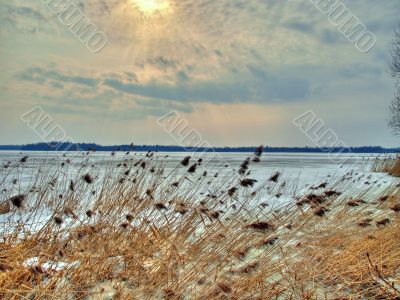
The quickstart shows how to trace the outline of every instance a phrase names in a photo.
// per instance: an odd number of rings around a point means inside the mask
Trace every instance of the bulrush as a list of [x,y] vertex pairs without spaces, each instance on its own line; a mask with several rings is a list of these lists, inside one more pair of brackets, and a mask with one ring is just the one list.
[[278,172],[277,172],[269,178],[269,181],[274,182],[276,183],[278,180],[281,174]]
[[244,247],[239,249],[234,252],[234,255],[240,257],[238,258],[244,259],[248,253],[251,249],[250,247]]
[[260,244],[260,246],[263,246],[274,245],[275,243],[278,239],[278,237],[274,236],[262,241]]
[[365,201],[361,199],[356,199],[358,200],[351,200],[346,203],[348,206],[352,207],[356,207],[362,204],[367,203]]
[[324,202],[325,202],[325,198],[323,196],[314,194],[313,195],[312,193],[305,196],[296,202],[296,205],[301,207],[302,206],[305,204],[309,204],[310,206],[314,207],[318,206]]
[[167,210],[167,207],[162,203],[156,203],[155,205],[156,209],[161,210]]
[[400,204],[396,204],[392,206],[389,208],[395,212],[400,212]]
[[125,217],[128,222],[132,222],[134,219],[133,215],[131,214],[127,214]]
[[176,205],[175,212],[176,212],[182,215],[186,214],[188,211],[188,210],[187,206],[183,203],[179,203]]
[[381,220],[376,222],[377,227],[384,226],[390,223],[390,219],[386,218],[385,218]]
[[216,286],[219,290],[220,289],[223,293],[228,294],[232,293],[232,287],[228,284],[224,282],[218,282]]
[[69,217],[76,219],[77,217],[77,216],[74,212],[72,208],[68,207],[65,207],[64,210],[64,214]]
[[149,189],[146,190],[146,195],[152,199],[153,199],[152,191]]
[[130,224],[127,222],[125,222],[120,225],[123,229],[124,229],[128,228]]
[[63,223],[63,219],[59,216],[55,216],[54,218],[54,222],[58,225],[61,225]]
[[91,218],[94,214],[95,213],[91,210],[87,210],[86,213],[87,217]]
[[260,222],[256,222],[249,224],[244,227],[248,228],[263,231],[271,230],[274,229],[274,225],[269,222],[261,221]]
[[310,189],[314,190],[323,189],[321,188],[326,188],[327,186],[327,182],[324,182],[315,187],[311,187]]
[[339,196],[343,193],[336,191],[332,190],[328,190],[324,192],[325,195],[329,197],[334,196]]
[[383,196],[378,199],[380,202],[386,202],[389,198],[389,196]]
[[368,219],[364,219],[360,221],[357,225],[361,227],[365,227],[370,226],[372,225],[370,223],[374,220],[369,218]]
[[49,183],[49,184],[51,187],[55,187],[57,183],[57,179],[55,178],[53,178]]
[[255,261],[253,262],[252,262],[246,265],[239,269],[239,271],[240,273],[249,274],[253,272],[260,266],[259,262]]
[[91,175],[87,173],[87,175],[86,173],[83,177],[83,180],[88,184],[89,184],[93,183],[93,179]]
[[181,162],[180,164],[186,167],[187,165],[188,167],[191,158],[190,156],[186,156]]
[[253,158],[253,162],[260,162],[261,157],[264,149],[264,146],[263,145],[259,145],[261,146],[257,147],[254,154],[256,156]]
[[239,174],[243,176],[245,175],[247,170],[248,170],[250,161],[250,158],[246,158],[246,160],[244,160],[240,166],[240,168],[238,172]]
[[24,204],[24,202],[26,199],[26,195],[20,194],[21,195],[17,195],[10,198],[9,200],[14,206],[18,208],[22,208]]
[[328,210],[328,209],[322,206],[317,208],[316,208],[313,213],[314,213],[314,215],[322,217],[325,215]]
[[193,164],[193,166],[192,164],[188,170],[189,173],[195,173],[197,166],[197,164]]
[[205,205],[206,204],[201,204],[198,209],[199,212],[204,214],[208,214],[209,213],[209,209],[203,205]]
[[25,163],[27,160],[29,156],[25,156],[21,158],[20,161],[21,163]]
[[211,218],[214,219],[219,219],[220,215],[220,212],[218,211],[214,211],[216,212],[211,212],[210,215]]
[[163,292],[165,299],[169,299],[177,297],[176,296],[175,292],[172,289],[166,288],[162,290],[164,291]]
[[75,192],[75,185],[73,181],[71,179],[69,186],[69,190],[73,192],[74,190]]
[[244,179],[240,181],[240,185],[244,187],[253,187],[254,185],[257,181],[258,180],[252,179]]
[[229,189],[228,192],[227,192],[230,197],[233,197],[235,194],[237,190],[237,188],[235,187],[233,187]]

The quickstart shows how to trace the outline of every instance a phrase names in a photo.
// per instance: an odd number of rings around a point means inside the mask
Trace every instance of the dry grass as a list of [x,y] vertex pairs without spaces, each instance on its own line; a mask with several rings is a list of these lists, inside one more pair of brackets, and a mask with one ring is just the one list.
[[[356,175],[346,174],[346,178],[331,178],[329,182],[311,188],[309,193],[297,194],[296,183],[283,183],[281,174],[268,174],[266,182],[256,184],[248,175],[252,163],[257,163],[261,155],[257,153],[252,161],[246,160],[239,171],[214,170],[193,159],[186,158],[170,172],[165,170],[165,160],[150,153],[145,158],[137,159],[132,154],[123,159],[112,158],[91,166],[88,156],[77,166],[71,166],[75,161],[61,159],[56,169],[45,164],[37,165],[28,158],[23,161],[6,163],[3,167],[2,198],[0,214],[3,239],[0,243],[0,298],[9,299],[187,299],[362,299],[394,299],[400,296],[400,231],[399,212],[395,209],[400,203],[398,186],[392,185],[379,195],[375,195],[373,184],[368,192],[347,194],[347,183]],[[276,194],[293,194],[293,200],[286,204],[269,207],[264,201],[266,194],[277,200]],[[24,185],[12,181],[16,178],[21,179],[23,174],[30,174],[29,183]]]
[[375,159],[374,163],[372,167],[373,171],[376,172],[382,172],[387,173],[393,176],[400,177],[400,156],[395,156],[397,157],[393,157],[379,158]]

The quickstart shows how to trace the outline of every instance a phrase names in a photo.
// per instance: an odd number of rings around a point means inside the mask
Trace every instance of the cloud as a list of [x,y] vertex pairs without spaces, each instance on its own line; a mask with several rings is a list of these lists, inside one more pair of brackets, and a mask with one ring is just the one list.
[[125,93],[160,99],[165,99],[177,101],[218,103],[251,102],[267,103],[279,100],[284,101],[303,100],[309,92],[309,83],[306,79],[287,77],[277,77],[272,75],[268,75],[265,71],[251,65],[249,68],[253,77],[242,77],[242,80],[237,80],[233,82],[223,82],[199,81],[192,83],[186,83],[186,79],[181,80],[174,85],[169,85],[153,82],[146,84],[139,84],[125,83],[115,79],[105,79],[103,83],[104,85]]
[[[387,104],[380,101],[390,101],[393,84],[387,73],[388,50],[392,36],[392,29],[399,21],[400,2],[396,0],[342,0],[351,10],[377,37],[377,46],[366,54],[359,53],[352,43],[309,1],[287,0],[170,0],[172,10],[159,15],[144,18],[129,0],[76,1],[90,21],[108,36],[109,42],[101,53],[93,54],[70,32],[46,6],[42,0],[10,0],[0,4],[1,66],[0,85],[4,93],[0,97],[0,110],[19,112],[37,104],[43,105],[52,112],[76,119],[91,118],[95,138],[98,119],[110,121],[117,128],[120,120],[141,120],[159,115],[174,109],[203,120],[212,110],[200,110],[205,107],[219,108],[220,115],[227,106],[232,110],[251,106],[251,111],[268,111],[267,107],[277,105],[282,111],[296,106],[296,111],[321,110],[331,113],[332,102],[348,104],[379,101],[379,105],[363,106],[363,113],[378,115],[384,120]],[[262,122],[249,119],[248,128],[257,127],[259,134],[255,139],[266,138],[276,140],[274,135],[262,136]],[[349,110],[348,115],[354,115],[346,126],[356,127],[362,117]],[[289,136],[288,126],[276,128],[276,132],[282,136]],[[333,123],[342,117],[339,106],[332,114]],[[234,139],[236,133],[227,127],[222,130]],[[383,120],[379,130],[383,132],[386,128]],[[377,140],[370,134],[367,143]],[[151,135],[149,129],[142,134]],[[270,118],[261,114],[259,118]]]
[[[98,84],[98,80],[94,78],[86,77],[77,75],[73,76],[67,75],[56,70],[46,70],[40,67],[32,67],[18,75],[19,78],[25,80],[33,81],[37,83],[42,84],[51,80],[57,81],[59,82],[57,87],[60,88],[62,83],[72,83],[94,87]],[[54,82],[51,84],[54,86]]]
[[29,7],[25,6],[19,6],[18,8],[17,6],[14,12],[25,17],[29,17],[34,19],[42,21],[45,20],[45,17],[39,12]]
[[[100,74],[93,77],[73,74],[54,68],[32,67],[18,74],[16,78],[57,89],[68,89],[65,84],[73,84],[68,88],[74,92],[78,86],[91,88],[90,92],[100,91],[104,88],[110,88],[116,93],[122,93],[146,98],[191,103],[195,102],[226,103],[244,102],[255,103],[265,103],[279,101],[297,101],[304,100],[310,92],[310,84],[306,79],[285,73],[281,74],[274,72],[269,73],[261,67],[250,65],[229,81],[191,80],[188,74],[183,71],[177,72],[173,83],[152,80],[139,82],[135,73],[127,72],[112,74]],[[81,94],[87,93],[82,89]],[[162,65],[160,71],[165,70]]]
[[288,28],[297,30],[303,32],[312,34],[315,30],[313,24],[309,23],[292,21],[285,24]]

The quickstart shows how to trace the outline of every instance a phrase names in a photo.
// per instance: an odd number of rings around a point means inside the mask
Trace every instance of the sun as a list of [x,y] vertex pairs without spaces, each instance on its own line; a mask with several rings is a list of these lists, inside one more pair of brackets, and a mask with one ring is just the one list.
[[170,5],[168,1],[166,0],[131,0],[137,7],[138,9],[144,13],[149,15],[153,14],[157,12],[161,12],[169,9]]

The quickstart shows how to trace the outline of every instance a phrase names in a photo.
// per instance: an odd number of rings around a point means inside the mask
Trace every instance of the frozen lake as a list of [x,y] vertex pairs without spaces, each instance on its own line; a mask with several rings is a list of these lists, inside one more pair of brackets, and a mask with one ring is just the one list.
[[[218,195],[226,192],[228,188],[239,185],[241,179],[246,178],[258,180],[254,187],[242,189],[238,201],[256,190],[258,197],[249,203],[251,209],[256,209],[263,203],[272,211],[288,204],[294,205],[297,198],[310,193],[320,193],[330,189],[341,191],[343,199],[362,198],[368,200],[376,200],[376,195],[382,195],[391,187],[397,184],[397,179],[386,174],[371,172],[371,164],[378,155],[368,154],[351,154],[334,161],[327,154],[303,153],[264,153],[260,162],[250,162],[249,171],[245,176],[240,176],[237,171],[244,160],[255,156],[251,153],[219,153],[212,155],[197,155],[191,158],[189,166],[185,167],[179,164],[190,153],[156,153],[151,157],[146,157],[147,153],[134,152],[128,153],[93,152],[89,153],[75,152],[62,153],[50,152],[32,152],[2,151],[0,155],[1,168],[0,173],[0,204],[18,194],[28,195],[29,203],[28,207],[35,215],[10,214],[0,215],[0,231],[5,230],[12,224],[20,224],[23,217],[23,223],[29,223],[31,229],[40,226],[48,221],[51,214],[46,206],[41,209],[39,213],[34,210],[43,193],[50,202],[57,206],[59,195],[70,195],[69,187],[72,180],[79,188],[79,203],[85,203],[89,207],[105,189],[111,194],[123,178],[123,184],[131,187],[135,185],[135,174],[145,174],[146,185],[150,187],[154,185],[154,178],[158,178],[158,190],[162,193],[168,190],[172,183],[179,180],[182,193],[189,193],[195,202],[205,198],[207,194]],[[196,173],[189,173],[187,168],[201,158],[202,162],[196,169]],[[94,184],[86,185],[82,179],[84,173],[93,176]],[[267,181],[271,176],[280,173],[279,179],[275,182]],[[154,166],[156,170],[162,170],[161,175],[157,177],[157,171],[151,171]],[[146,168],[141,168],[140,163],[146,160]],[[321,183],[325,183],[324,187],[316,189]],[[21,162],[22,157],[27,157],[25,162]]]
[[[376,189],[384,188],[393,183],[393,178],[385,174],[379,173],[374,173],[370,171],[373,160],[382,155],[376,154],[349,154],[341,156],[336,160],[330,158],[329,154],[321,153],[264,153],[260,162],[250,164],[250,172],[248,176],[261,182],[266,180],[276,172],[280,172],[284,181],[295,183],[298,188],[306,187],[320,183],[324,180],[337,180],[350,173],[353,177],[350,185],[356,188],[370,188],[372,184]],[[34,152],[0,151],[0,161],[3,166],[0,176],[2,188],[6,188],[15,178],[23,185],[32,182],[32,178],[39,168],[45,168],[47,172],[58,172],[67,173],[73,176],[78,170],[82,170],[82,164],[94,173],[102,174],[109,166],[116,166],[128,160],[134,162],[146,158],[146,153],[140,152],[123,153],[119,152],[114,155],[109,152],[93,152],[88,155],[81,152],[69,152],[65,154],[53,152]],[[193,157],[191,161],[195,161],[199,158],[203,158],[202,168],[197,169],[200,175],[206,169],[210,175],[218,172],[221,179],[226,175],[231,176],[236,173],[232,169],[238,169],[243,161],[248,157],[252,157],[253,153],[216,153],[204,155],[200,153]],[[155,164],[163,164],[167,173],[173,170],[176,174],[183,173],[186,169],[175,170],[184,157],[191,153],[175,152],[160,152],[155,154],[151,161]],[[27,162],[23,166],[10,173],[9,169],[3,167],[8,164],[15,165],[24,156],[28,156]],[[60,168],[63,161],[67,168]],[[66,160],[70,163],[65,164]]]

